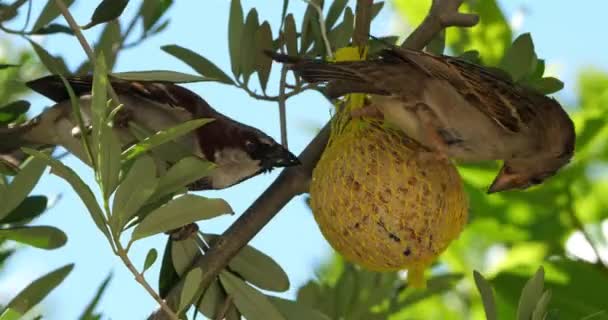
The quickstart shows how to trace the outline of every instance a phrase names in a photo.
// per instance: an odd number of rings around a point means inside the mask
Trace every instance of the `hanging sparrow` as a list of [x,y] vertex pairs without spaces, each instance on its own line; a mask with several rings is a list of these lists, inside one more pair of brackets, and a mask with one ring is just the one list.
[[[162,145],[152,154],[157,163],[164,163],[167,167],[175,163],[184,156],[194,155],[215,163],[217,166],[208,177],[202,179],[190,186],[190,190],[222,189],[238,183],[260,173],[269,171],[276,167],[294,166],[299,164],[297,157],[260,130],[240,123],[214,110],[200,97],[186,88],[170,83],[120,80],[116,78],[110,78],[110,82],[123,106],[114,119],[114,129],[124,149],[139,141],[133,133],[131,125],[135,124],[139,128],[151,133],[170,128],[186,121],[199,118],[210,118],[215,120],[174,141],[172,149],[184,152],[160,152]],[[67,91],[59,76],[49,76],[27,83],[28,87],[57,103],[23,125],[0,129],[0,152],[7,152],[26,145],[61,146],[87,163],[80,137],[79,126],[72,116],[72,108]],[[72,77],[68,81],[78,97],[85,126],[90,126],[90,113],[92,77]]]
[[381,116],[387,122],[400,128],[408,136],[429,149],[440,159],[451,158],[464,161],[503,160],[503,166],[487,192],[491,193],[514,189],[522,189],[541,183],[570,161],[574,153],[575,135],[573,123],[557,101],[513,82],[509,79],[485,68],[453,57],[437,56],[423,52],[393,47],[382,51],[378,57],[366,61],[352,62],[332,62],[294,57],[267,52],[274,60],[287,64],[308,83],[326,83],[325,94],[332,99],[350,93],[371,93],[371,105],[357,111],[351,116]]

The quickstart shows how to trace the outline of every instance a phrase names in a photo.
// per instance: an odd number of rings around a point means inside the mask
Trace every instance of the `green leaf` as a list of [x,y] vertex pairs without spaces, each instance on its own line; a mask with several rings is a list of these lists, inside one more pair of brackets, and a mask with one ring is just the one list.
[[234,84],[231,78],[209,60],[189,49],[181,47],[177,45],[166,45],[161,47],[162,50],[172,55],[188,65],[200,74],[212,80],[228,84]]
[[348,316],[353,308],[353,302],[355,302],[356,294],[356,279],[355,274],[353,268],[347,268],[345,267],[337,282],[335,286],[335,309],[338,314]]
[[144,0],[140,8],[139,14],[143,17],[143,28],[146,33],[153,27],[173,4],[173,0]]
[[474,277],[475,283],[479,292],[481,296],[487,320],[495,320],[497,319],[495,302],[492,288],[485,278],[478,272],[474,270]]
[[271,70],[272,64],[272,59],[263,52],[263,49],[271,50],[273,43],[272,33],[270,25],[266,20],[257,30],[255,36],[255,42],[258,48],[257,55],[255,63],[258,76],[262,90],[265,92],[269,78]]
[[53,23],[39,29],[31,33],[31,34],[36,35],[46,35],[53,34],[62,33],[70,35],[74,35],[73,31],[68,26],[60,24],[54,23]]
[[537,59],[534,49],[534,45],[531,37],[529,33],[524,33],[514,40],[514,42],[505,54],[500,64],[500,68],[506,71],[511,75],[512,79],[516,82],[522,79],[531,73],[535,71]]
[[28,40],[42,63],[51,73],[56,74],[66,75],[70,73],[62,58],[52,56],[49,52],[47,52],[44,48],[33,41]]
[[532,314],[532,319],[530,320],[544,320],[545,314],[546,316],[548,306],[551,299],[551,290],[546,290],[543,294],[540,299],[536,305]]
[[240,43],[240,49],[242,54],[240,56],[240,70],[243,76],[245,85],[247,84],[250,76],[255,70],[255,65],[258,49],[255,40],[256,39],[255,35],[259,27],[258,14],[256,9],[251,9],[248,14],[242,32]]
[[171,248],[171,259],[173,267],[175,271],[180,277],[187,271],[191,268],[193,263],[197,258],[201,256],[201,252],[199,246],[194,238],[189,238],[179,241],[172,241]]
[[[42,10],[40,15],[34,24],[34,27],[31,29],[34,31],[38,30],[46,25],[51,22],[61,14],[55,3],[55,0],[48,0],[45,6]],[[64,4],[69,8],[75,0],[63,0]]]
[[6,308],[2,314],[0,316],[0,320],[17,320],[22,319],[23,314],[16,311],[10,308]]
[[142,207],[155,191],[158,184],[158,179],[156,176],[156,166],[152,158],[144,155],[138,158],[129,170],[116,192],[113,202],[111,220],[116,220],[116,230],[122,230],[122,228],[138,211]]
[[36,305],[48,295],[53,289],[59,285],[72,270],[74,265],[72,264],[68,264],[49,273],[37,279],[31,283],[14,298],[8,303],[8,308],[12,309],[21,314],[24,314]]
[[173,240],[171,240],[171,237],[167,237],[167,241],[164,252],[159,275],[159,280],[158,290],[159,294],[163,299],[167,296],[170,290],[180,279],[174,268],[172,260],[172,252]]
[[328,37],[332,45],[336,48],[340,48],[344,47],[348,45],[353,32],[354,26],[354,15],[351,8],[347,6],[344,16],[343,21],[335,28],[328,33]]
[[162,197],[176,192],[192,183],[201,179],[209,175],[216,166],[214,163],[204,160],[198,157],[190,156],[181,159],[174,165],[161,177],[155,192],[151,198],[152,199],[158,199]]
[[378,1],[380,2],[373,3],[372,6],[372,12],[371,19],[374,20],[378,15],[381,11],[384,6],[385,2],[383,1]]
[[327,14],[326,19],[325,17],[326,30],[331,30],[346,7],[348,0],[336,0],[332,2],[332,3]]
[[265,295],[248,285],[240,279],[227,271],[221,271],[219,276],[221,282],[227,293],[233,297],[235,305],[247,320],[284,320],[286,319],[268,299]]
[[98,24],[110,21],[118,18],[122,13],[128,4],[129,0],[103,0],[97,7],[94,12],[89,23],[82,28],[87,29],[92,27]]
[[271,296],[266,296],[275,306],[284,317],[285,319],[294,320],[330,320],[331,318],[319,311],[311,308],[301,303],[277,297]]
[[202,279],[202,271],[200,268],[196,268],[189,271],[186,276],[184,281],[184,285],[181,290],[180,297],[180,304],[178,308],[178,314],[183,310],[185,310],[191,305],[190,301],[193,301],[198,290]]
[[287,52],[289,55],[296,56],[298,55],[297,42],[297,32],[296,28],[295,21],[293,14],[288,14],[285,20],[285,24],[283,34],[285,41]]
[[43,196],[28,196],[25,200],[20,203],[19,206],[12,211],[4,218],[0,220],[0,224],[23,224],[29,222],[40,215],[46,210],[47,206],[47,197]]
[[223,306],[227,297],[224,291],[220,285],[218,279],[212,281],[208,288],[206,289],[200,302],[197,308],[204,315],[208,318],[212,319],[216,319],[218,313],[222,311]]
[[10,123],[14,121],[19,118],[23,114],[24,114],[29,110],[30,104],[28,101],[22,100],[18,100],[5,105],[0,107],[0,123]]
[[2,195],[4,199],[0,205],[0,221],[7,216],[22,203],[35,186],[46,168],[46,163],[44,160],[36,158],[29,158],[22,166],[22,168],[9,185],[5,195]]
[[193,222],[204,219],[209,219],[224,214],[233,212],[229,205],[223,199],[212,199],[191,195],[185,195],[170,201],[165,205],[151,212],[135,229],[132,236],[133,241],[159,233],[178,228]]
[[[300,38],[300,53],[303,54],[307,52],[314,39],[311,35],[314,27],[313,24],[318,24],[318,14],[316,9],[312,5],[308,4],[302,20],[301,28],[300,29],[301,33]],[[310,0],[314,3],[323,8],[324,0]]]
[[36,150],[27,148],[23,148],[24,152],[37,158],[43,159],[52,168],[51,172],[67,181],[77,193],[87,208],[93,220],[98,228],[109,238],[109,232],[105,223],[105,219],[103,213],[96,200],[91,190],[72,169],[62,164],[62,163],[46,154]]
[[102,282],[96,291],[95,295],[92,300],[88,303],[86,308],[78,319],[81,320],[87,320],[98,319],[96,314],[94,312],[102,296],[107,288],[112,277],[111,272]]
[[204,81],[210,81],[207,78],[173,71],[163,70],[153,70],[149,71],[141,71],[127,72],[111,73],[112,76],[120,79],[132,81],[156,81],[160,82],[183,83],[199,82]]
[[550,94],[559,91],[564,88],[564,83],[558,79],[553,77],[544,77],[533,82],[529,84],[530,87],[539,92],[543,94]]
[[42,249],[52,250],[63,246],[67,241],[67,236],[60,230],[54,227],[48,226],[25,226],[23,227],[17,227],[2,229],[0,229],[0,239],[6,239],[15,241]]
[[544,270],[541,266],[536,273],[526,284],[523,289],[519,300],[517,314],[517,320],[529,320],[531,317],[535,307],[542,295],[543,291],[544,275]]
[[[230,261],[229,265],[231,270],[239,275],[245,280],[259,288],[272,291],[281,292],[288,290],[290,285],[288,276],[278,263],[277,263],[269,256],[251,246],[247,245],[239,251],[239,253]],[[213,242],[219,235],[205,234],[204,236],[207,242]]]
[[156,249],[153,248],[149,250],[146,256],[142,272],[143,273],[146,271],[153,265],[157,258],[158,254]]
[[231,0],[230,13],[228,31],[228,37],[230,57],[232,69],[233,73],[236,79],[241,73],[241,44],[242,34],[244,26],[243,17],[243,12],[242,5],[240,0]]
[[214,119],[199,118],[187,121],[166,130],[162,130],[147,138],[135,144],[123,152],[123,160],[131,160],[143,153],[147,152],[156,147],[163,144],[176,139],[214,120]]

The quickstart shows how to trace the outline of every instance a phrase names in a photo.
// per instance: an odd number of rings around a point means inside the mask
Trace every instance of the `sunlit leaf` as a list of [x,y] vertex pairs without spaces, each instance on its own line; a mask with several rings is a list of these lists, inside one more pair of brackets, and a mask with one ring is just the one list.
[[6,308],[0,316],[0,320],[17,320],[22,319],[23,314],[18,312],[15,310],[10,308]]
[[28,111],[30,106],[30,102],[23,100],[18,100],[0,107],[0,123],[9,123],[15,121],[20,116]]
[[234,275],[227,271],[222,271],[219,276],[221,282],[227,293],[233,297],[236,306],[243,316],[250,320],[284,320],[286,319],[270,301],[265,295],[247,284]]
[[20,314],[24,314],[45,298],[53,289],[59,285],[72,270],[74,265],[72,264],[68,264],[49,273],[37,279],[31,283],[8,303],[7,307],[14,310]]
[[48,226],[25,226],[21,227],[16,227],[0,229],[0,239],[6,239],[15,241],[39,248],[49,250],[61,247],[67,242],[67,236],[60,230],[54,227]]
[[133,240],[139,239],[177,228],[199,220],[213,218],[220,215],[233,212],[229,205],[222,199],[213,199],[192,195],[185,195],[170,201],[165,205],[151,212],[135,229],[132,236]]
[[209,60],[189,49],[174,45],[167,45],[160,48],[163,49],[162,50],[172,55],[188,65],[200,74],[208,79],[228,84],[234,84],[231,78]]
[[133,159],[139,155],[170,141],[174,140],[214,120],[215,119],[198,118],[200,119],[195,119],[184,122],[178,125],[165,130],[162,130],[147,138],[133,145],[123,152],[123,160],[129,160]]
[[162,82],[181,83],[185,83],[205,81],[209,81],[210,80],[204,77],[166,70],[152,70],[148,71],[139,71],[127,72],[111,73],[112,76],[120,79],[132,81],[155,81]]
[[113,201],[112,212],[112,219],[116,219],[116,224],[117,230],[121,230],[124,225],[129,221],[146,202],[155,191],[158,184],[158,179],[156,176],[156,166],[152,158],[144,155],[138,158],[131,167],[117,190]]
[[87,29],[92,27],[98,24],[110,21],[118,18],[122,13],[128,4],[129,0],[103,0],[97,7],[94,12],[89,23],[82,28]]
[[543,94],[551,94],[559,91],[564,88],[564,83],[560,80],[556,78],[552,77],[547,77],[536,80],[529,85],[534,89]]

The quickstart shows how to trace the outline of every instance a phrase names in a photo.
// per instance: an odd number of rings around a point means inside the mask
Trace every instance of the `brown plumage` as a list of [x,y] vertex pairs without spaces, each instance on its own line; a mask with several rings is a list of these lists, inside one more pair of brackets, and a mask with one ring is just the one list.
[[[214,162],[218,165],[210,176],[192,185],[191,189],[197,190],[225,188],[263,172],[271,170],[275,167],[291,166],[299,164],[298,159],[269,136],[259,130],[236,121],[216,111],[199,96],[185,88],[171,83],[140,81],[128,81],[110,77],[110,83],[124,106],[117,116],[122,123],[114,122],[114,130],[123,145],[123,149],[138,141],[126,123],[131,122],[152,132],[167,129],[185,121],[200,118],[210,118],[215,120],[176,140],[181,154],[162,152],[162,147],[152,151],[156,160],[169,166],[188,154]],[[10,137],[21,146],[25,143],[62,146],[82,160],[86,161],[79,138],[74,131],[77,125],[71,117],[71,106],[68,93],[59,77],[49,76],[27,83],[28,87],[58,103],[47,109],[40,115],[23,125],[0,131],[0,137]],[[80,101],[85,123],[89,123],[92,76],[68,78],[68,81]],[[7,144],[0,143],[0,149],[8,149]]]
[[306,81],[313,83],[327,83],[325,90],[330,99],[350,93],[372,93],[372,104],[357,115],[368,115],[379,111],[386,121],[398,126],[409,136],[439,154],[440,158],[449,157],[463,161],[504,160],[504,165],[488,192],[494,192],[527,187],[541,182],[569,162],[574,153],[575,135],[573,123],[557,101],[532,90],[514,83],[507,77],[493,70],[452,57],[432,55],[424,52],[394,47],[382,51],[379,56],[366,61],[340,62],[331,63],[319,60],[303,59],[275,54],[271,54],[275,60],[289,64],[292,69]]

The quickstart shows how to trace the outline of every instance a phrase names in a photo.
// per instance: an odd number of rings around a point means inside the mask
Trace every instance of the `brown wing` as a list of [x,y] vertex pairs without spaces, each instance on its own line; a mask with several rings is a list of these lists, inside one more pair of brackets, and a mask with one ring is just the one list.
[[450,83],[468,102],[504,128],[512,132],[517,132],[535,117],[539,104],[547,103],[550,99],[538,93],[514,83],[508,78],[490,69],[456,58],[445,56],[436,56],[422,52],[404,49],[393,49],[398,51],[403,58],[413,61],[430,73],[433,77],[443,79]]

